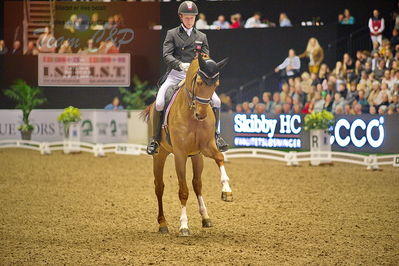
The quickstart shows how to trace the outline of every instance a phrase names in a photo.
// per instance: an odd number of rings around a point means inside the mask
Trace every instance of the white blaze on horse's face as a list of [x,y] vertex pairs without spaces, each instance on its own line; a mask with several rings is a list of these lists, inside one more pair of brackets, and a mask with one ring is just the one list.
[[[202,81],[201,77],[198,77],[196,83],[195,93],[197,98],[204,99],[211,99],[212,96],[216,89],[219,85],[219,81],[216,81],[214,85],[209,86],[204,82]],[[207,112],[209,103],[201,103],[197,101],[195,101],[195,109],[194,116],[197,120],[202,121],[207,117]]]

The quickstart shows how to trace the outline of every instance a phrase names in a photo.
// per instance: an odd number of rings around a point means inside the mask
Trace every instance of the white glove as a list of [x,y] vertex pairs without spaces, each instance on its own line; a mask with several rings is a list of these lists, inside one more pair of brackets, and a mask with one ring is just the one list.
[[190,63],[180,63],[180,65],[179,66],[182,71],[187,72],[190,65]]

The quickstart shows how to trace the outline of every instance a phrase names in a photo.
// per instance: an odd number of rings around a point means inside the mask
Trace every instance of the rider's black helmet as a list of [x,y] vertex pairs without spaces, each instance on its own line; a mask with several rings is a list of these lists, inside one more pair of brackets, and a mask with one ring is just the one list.
[[179,15],[181,14],[188,15],[192,15],[196,16],[198,13],[198,9],[195,3],[191,1],[185,1],[181,3],[178,9],[178,13]]

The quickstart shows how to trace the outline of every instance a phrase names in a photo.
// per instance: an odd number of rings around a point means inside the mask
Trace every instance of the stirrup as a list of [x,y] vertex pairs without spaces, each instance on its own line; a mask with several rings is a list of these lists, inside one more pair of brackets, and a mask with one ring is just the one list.
[[227,151],[229,147],[228,145],[221,136],[217,134],[216,137],[216,143],[217,147],[220,152],[225,152]]
[[157,142],[154,138],[148,145],[146,150],[147,152],[147,154],[152,155],[157,154],[158,152],[159,145],[158,140]]

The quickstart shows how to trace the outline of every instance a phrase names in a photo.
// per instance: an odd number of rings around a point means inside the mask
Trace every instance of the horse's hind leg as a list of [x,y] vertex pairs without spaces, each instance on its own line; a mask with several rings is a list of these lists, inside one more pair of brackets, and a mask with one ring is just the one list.
[[208,215],[206,207],[204,200],[202,196],[202,182],[201,178],[203,167],[203,157],[201,154],[197,154],[199,155],[196,155],[191,158],[192,162],[193,170],[193,181],[192,179],[193,188],[196,194],[199,206],[199,211],[202,218],[202,226],[205,227],[211,227],[212,223]]
[[186,206],[187,201],[189,192],[188,189],[186,179],[186,169],[187,155],[183,153],[175,152],[174,151],[175,159],[175,166],[178,178],[179,186],[179,198],[181,202],[181,208],[180,225],[179,232],[180,236],[189,236],[188,221]]
[[164,216],[163,209],[163,205],[162,198],[164,190],[163,173],[165,162],[169,152],[165,151],[161,146],[159,152],[159,153],[153,156],[153,171],[155,179],[154,180],[155,188],[155,192],[157,197],[158,203],[158,210],[159,210],[158,214],[159,232],[162,233],[168,233],[168,229],[165,217]]

